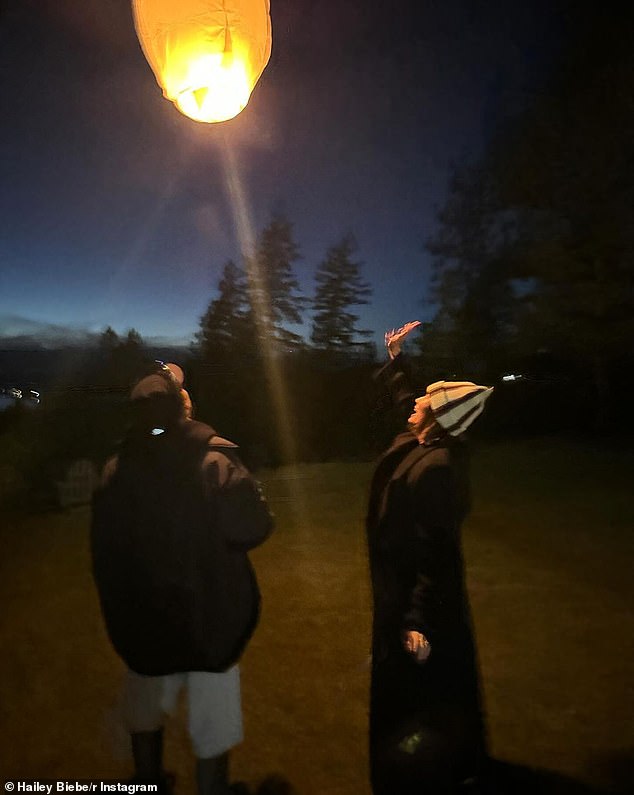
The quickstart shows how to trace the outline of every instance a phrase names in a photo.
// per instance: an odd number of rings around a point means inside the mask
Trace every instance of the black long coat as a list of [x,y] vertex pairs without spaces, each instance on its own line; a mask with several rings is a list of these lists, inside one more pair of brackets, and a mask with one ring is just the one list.
[[[370,725],[370,756],[374,795],[399,795],[412,792],[453,792],[459,782],[478,773],[485,758],[485,736],[480,699],[476,657],[468,597],[465,586],[460,528],[469,508],[468,456],[465,444],[448,436],[425,447],[408,431],[399,435],[378,462],[371,485],[367,529],[374,604]],[[380,372],[406,417],[413,404],[413,394],[404,375],[402,357],[398,357]],[[431,655],[425,663],[419,664],[403,648],[403,634],[409,629],[424,633],[431,645]]]

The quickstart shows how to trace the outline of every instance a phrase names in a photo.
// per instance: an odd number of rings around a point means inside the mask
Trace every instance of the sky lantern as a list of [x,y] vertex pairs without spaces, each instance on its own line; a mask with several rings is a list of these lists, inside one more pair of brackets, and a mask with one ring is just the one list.
[[143,51],[166,98],[172,101],[183,114],[195,120],[205,122],[219,122],[234,118],[246,105],[252,91],[270,57],[271,43],[270,0],[132,0],[136,30]]

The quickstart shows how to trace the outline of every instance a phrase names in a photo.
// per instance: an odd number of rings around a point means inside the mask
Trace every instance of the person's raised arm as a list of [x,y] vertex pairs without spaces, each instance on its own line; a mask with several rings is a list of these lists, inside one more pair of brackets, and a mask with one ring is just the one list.
[[415,329],[421,325],[420,321],[411,321],[398,328],[385,332],[385,343],[390,360],[375,374],[375,379],[383,385],[389,394],[391,404],[398,414],[400,421],[404,422],[409,416],[414,405],[415,395],[408,364],[401,352],[402,345],[406,337]]

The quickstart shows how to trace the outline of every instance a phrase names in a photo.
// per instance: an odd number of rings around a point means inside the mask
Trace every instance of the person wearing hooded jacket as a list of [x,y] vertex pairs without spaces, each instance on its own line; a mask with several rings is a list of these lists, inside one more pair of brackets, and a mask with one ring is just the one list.
[[377,375],[390,392],[392,403],[407,421],[407,430],[397,436],[377,463],[371,484],[367,520],[368,547],[373,595],[373,627],[370,714],[370,772],[374,795],[407,795],[414,792],[445,794],[481,790],[486,759],[486,741],[473,632],[464,574],[460,527],[469,510],[468,456],[462,433],[481,412],[493,389],[466,382],[437,382],[428,387],[425,395],[416,399],[412,389],[406,360],[400,350],[403,339],[420,324],[415,321],[385,335],[390,360]]
[[177,365],[160,365],[158,372],[142,379],[131,391],[133,424],[118,453],[106,463],[101,484],[93,499],[91,543],[94,576],[107,631],[114,648],[128,667],[123,698],[125,717],[131,736],[136,779],[167,784],[162,764],[162,736],[164,713],[173,710],[179,689],[187,688],[189,730],[197,760],[196,769],[199,795],[226,795],[237,790],[228,785],[228,751],[243,739],[238,661],[259,620],[260,594],[247,551],[262,543],[272,531],[273,521],[260,488],[237,456],[237,445],[217,435],[209,425],[191,419],[191,402],[183,384],[183,372]]

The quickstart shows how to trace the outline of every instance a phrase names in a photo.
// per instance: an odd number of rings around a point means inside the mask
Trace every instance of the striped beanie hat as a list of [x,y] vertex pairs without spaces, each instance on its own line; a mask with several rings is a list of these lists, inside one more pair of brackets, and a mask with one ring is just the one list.
[[479,386],[471,382],[458,382],[438,381],[427,387],[426,393],[430,398],[431,409],[437,422],[449,435],[456,436],[462,434],[473,421],[482,413],[486,401],[493,391],[492,387]]

